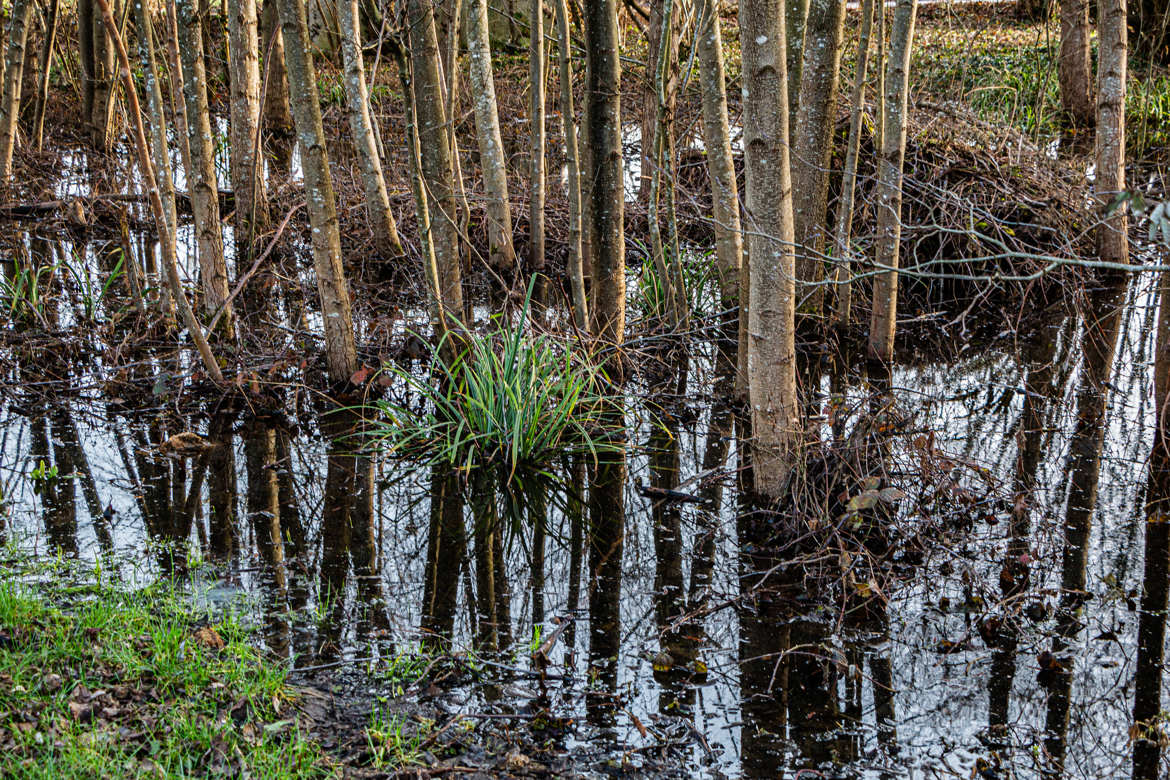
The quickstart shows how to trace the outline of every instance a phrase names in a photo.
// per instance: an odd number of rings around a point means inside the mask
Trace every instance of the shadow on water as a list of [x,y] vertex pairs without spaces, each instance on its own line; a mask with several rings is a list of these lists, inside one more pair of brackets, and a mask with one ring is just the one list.
[[[1155,296],[1147,283],[1100,285],[1074,310],[1051,309],[1005,344],[959,350],[952,360],[899,366],[885,379],[842,365],[802,374],[816,388],[801,510],[765,511],[748,503],[743,420],[735,419],[732,369],[709,344],[643,371],[614,410],[626,437],[619,453],[560,459],[541,477],[427,466],[365,448],[363,420],[350,410],[320,413],[294,385],[240,392],[233,401],[193,402],[184,392],[191,367],[169,348],[147,348],[120,363],[110,359],[135,323],[126,281],[95,297],[83,272],[71,277],[50,259],[68,254],[96,273],[129,254],[151,269],[149,246],[66,237],[6,254],[5,278],[40,268],[41,304],[15,313],[21,328],[48,335],[84,324],[102,335],[94,344],[7,351],[8,381],[21,389],[0,400],[4,536],[37,552],[95,559],[137,582],[173,574],[198,582],[205,599],[246,609],[272,655],[311,676],[343,671],[377,676],[397,656],[418,651],[463,659],[479,671],[452,675],[442,686],[464,710],[527,724],[541,712],[562,726],[549,742],[595,767],[614,761],[648,773],[677,771],[713,776],[902,776],[1099,777],[1133,766],[1136,777],[1155,777],[1162,766],[1158,730],[1131,732],[1132,722],[1156,722],[1161,705],[1167,555],[1165,446],[1154,447],[1149,379]],[[273,280],[249,305],[271,341],[313,314],[310,296]]]

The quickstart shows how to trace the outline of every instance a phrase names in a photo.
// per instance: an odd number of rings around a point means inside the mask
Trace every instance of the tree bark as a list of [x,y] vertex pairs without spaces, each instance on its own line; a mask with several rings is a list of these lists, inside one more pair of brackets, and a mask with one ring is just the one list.
[[756,491],[776,499],[784,492],[797,456],[801,435],[795,371],[795,303],[792,194],[788,153],[788,91],[784,0],[741,0],[739,11],[743,56],[743,92],[748,244],[750,271],[748,344],[748,379],[754,441],[753,470]]
[[255,240],[268,223],[267,195],[263,176],[258,175],[258,156],[261,152],[257,145],[260,120],[261,82],[259,59],[258,13],[255,0],[234,0],[230,8],[226,7],[229,42],[230,96],[230,176],[235,198],[236,246],[243,248],[242,256],[249,257]]
[[546,64],[543,0],[531,0],[529,63],[530,91],[530,163],[529,169],[530,215],[530,271],[540,276],[536,286],[536,298],[542,303],[546,302],[544,271],[545,263],[545,220],[546,180],[545,160],[546,148],[545,105],[546,98],[545,69]]
[[443,89],[433,9],[429,0],[408,0],[407,8],[415,116],[419,142],[421,170],[428,195],[430,231],[433,243],[438,286],[437,310],[440,320],[440,329],[445,332],[449,326],[447,317],[460,318],[463,312],[460,259],[460,239],[456,221],[452,153],[443,96]]
[[369,100],[361,48],[362,40],[358,0],[337,0],[337,9],[341,32],[341,46],[345,71],[345,81],[350,127],[360,164],[368,217],[376,245],[387,256],[401,257],[404,252],[391,209],[373,124],[369,109]]
[[1098,39],[1098,90],[1096,112],[1096,172],[1094,193],[1102,212],[1102,221],[1096,229],[1097,254],[1101,260],[1117,263],[1128,263],[1128,221],[1126,203],[1117,199],[1125,194],[1126,112],[1128,46],[1126,16],[1126,0],[1099,0]]
[[11,10],[5,68],[3,101],[0,105],[0,185],[9,186],[12,173],[13,155],[20,109],[26,44],[32,4],[32,0],[14,0]]
[[192,176],[193,167],[189,140],[187,114],[183,93],[184,73],[179,48],[178,18],[174,0],[164,0],[167,26],[166,41],[169,71],[170,96],[176,127],[176,134],[185,177],[189,181]]
[[[810,0],[786,0],[784,13],[786,36],[786,60],[789,85],[800,85],[802,75],[804,34],[810,7]],[[800,95],[799,90],[788,88],[789,127],[793,126],[796,120]]]
[[90,117],[93,147],[100,151],[109,151],[113,143],[112,131],[114,108],[113,82],[115,71],[115,54],[113,46],[110,42],[108,32],[102,23],[95,23],[94,28],[93,44],[94,60],[94,94],[93,111]]
[[153,27],[148,6],[148,0],[129,0],[134,3],[135,21],[138,28],[139,58],[145,78],[145,91],[150,115],[152,160],[168,227],[172,234],[177,230],[177,220],[173,174],[170,159],[167,137],[166,111],[154,49]]
[[794,222],[794,233],[797,244],[797,295],[798,311],[819,318],[823,310],[825,269],[824,256],[829,184],[829,167],[832,154],[845,12],[845,0],[811,0],[803,41],[804,48],[796,126],[794,130],[792,166]]
[[[712,192],[712,211],[721,306],[724,311],[733,312],[740,306],[739,276],[743,259],[742,236],[739,209],[739,195],[731,148],[725,70],[722,49],[718,0],[700,0],[696,10],[698,20],[697,41],[703,122],[703,137]],[[743,331],[746,336],[746,322]]]
[[499,271],[511,269],[515,262],[510,208],[505,165],[506,157],[501,138],[489,37],[487,0],[471,0],[467,25],[469,68],[486,205],[489,241],[489,261]]
[[277,135],[291,135],[293,131],[293,122],[289,100],[287,72],[285,64],[283,37],[281,30],[277,4],[278,0],[263,0],[263,8],[261,12],[261,29],[263,50],[268,58],[264,64],[267,74],[267,85],[264,97],[264,125],[266,132]]
[[874,280],[869,342],[869,357],[886,365],[892,363],[897,309],[898,269],[900,248],[903,164],[906,143],[910,61],[917,4],[917,0],[897,0],[890,40],[890,49],[885,80],[885,94],[883,100],[883,135],[877,185],[877,230],[875,258],[879,271]]
[[834,279],[836,292],[833,316],[834,326],[847,330],[851,317],[852,293],[852,237],[851,232],[854,210],[862,118],[864,106],[870,44],[873,29],[874,0],[863,0],[861,8],[861,27],[856,59],[849,133],[846,148],[846,157],[840,198],[836,210],[833,256],[835,263]]
[[572,70],[571,34],[566,0],[553,0],[559,40],[559,60],[560,104],[567,170],[566,185],[569,204],[568,226],[569,234],[569,251],[568,266],[572,295],[574,319],[577,328],[583,332],[588,330],[588,306],[586,295],[582,238],[582,199],[580,178],[581,162],[579,153],[573,92]]
[[324,324],[327,358],[330,378],[335,383],[346,383],[358,368],[349,292],[342,263],[336,199],[330,175],[320,108],[320,102],[304,4],[303,0],[279,0],[280,15],[285,44],[285,58],[289,81],[291,105],[301,154],[306,196],[310,219],[314,265]]
[[183,90],[192,167],[187,172],[188,188],[194,219],[199,261],[205,294],[204,308],[210,315],[223,307],[224,332],[230,337],[234,330],[221,225],[215,162],[215,154],[202,46],[201,27],[195,5],[196,0],[176,0],[180,53],[184,75]]
[[36,108],[34,120],[33,135],[36,149],[40,151],[43,146],[43,132],[44,120],[48,97],[53,60],[60,18],[60,0],[50,0],[46,21],[46,29],[39,61],[39,80],[37,88]]
[[1061,35],[1058,68],[1058,78],[1062,107],[1072,127],[1091,127],[1094,120],[1094,113],[1091,82],[1092,74],[1091,56],[1089,0],[1061,0]]
[[619,347],[624,340],[625,315],[624,193],[622,161],[620,86],[621,69],[619,48],[616,0],[589,0],[585,5],[585,44],[588,66],[588,80],[586,94],[588,120],[586,136],[590,149],[589,196],[586,219],[590,226],[594,296],[592,332],[601,341]]

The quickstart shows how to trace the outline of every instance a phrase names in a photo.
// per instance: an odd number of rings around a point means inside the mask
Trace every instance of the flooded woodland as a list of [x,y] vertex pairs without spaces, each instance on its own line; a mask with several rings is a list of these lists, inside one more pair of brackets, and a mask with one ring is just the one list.
[[1170,14],[1158,0],[960,2],[777,0],[499,0],[7,0],[0,16],[0,777],[311,777],[1166,778],[1166,616],[1170,577],[1170,452],[1164,412],[1170,396]]

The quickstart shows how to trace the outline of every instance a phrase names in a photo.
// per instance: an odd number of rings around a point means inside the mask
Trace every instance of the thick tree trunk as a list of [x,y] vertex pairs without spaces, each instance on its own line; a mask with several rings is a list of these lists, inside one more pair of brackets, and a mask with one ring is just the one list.
[[792,195],[788,151],[788,91],[784,0],[741,0],[739,13],[743,54],[743,93],[748,245],[750,274],[748,345],[748,379],[754,441],[753,471],[756,491],[776,499],[784,492],[797,457],[801,436],[796,383],[794,329],[795,308]]
[[616,0],[588,0],[585,9],[585,44],[588,66],[586,143],[590,150],[589,196],[586,214],[591,242],[594,295],[592,330],[595,337],[611,345],[621,345],[624,339],[625,317],[624,188],[623,183],[620,96],[620,64]]
[[437,310],[440,317],[440,330],[448,328],[447,317],[461,318],[463,311],[460,259],[460,238],[455,220],[456,210],[453,181],[454,175],[451,146],[443,97],[443,89],[433,11],[429,0],[409,0],[407,10],[415,115],[420,151],[420,165],[428,197],[430,232],[432,237],[438,286]]
[[572,70],[571,33],[568,16],[567,0],[553,0],[559,40],[559,63],[560,103],[567,172],[566,185],[569,204],[568,226],[569,234],[569,247],[568,270],[571,285],[574,320],[577,328],[583,332],[588,330],[588,306],[586,295],[583,260],[582,231],[582,199],[580,177],[581,168],[574,106]]
[[0,186],[8,187],[11,178],[14,148],[20,111],[25,53],[31,11],[33,5],[32,0],[14,0],[11,10],[5,68],[3,97],[0,103]]
[[[700,0],[696,10],[698,21],[696,36],[703,121],[703,138],[712,191],[712,213],[721,305],[724,311],[733,312],[740,306],[739,277],[743,256],[742,236],[739,211],[739,195],[731,148],[725,69],[722,50],[718,0]],[[743,332],[746,336],[746,322]]]
[[888,365],[892,362],[897,310],[899,252],[900,248],[903,165],[906,143],[910,61],[917,5],[917,0],[896,0],[883,102],[883,135],[877,183],[877,230],[875,260],[880,272],[875,276],[869,340],[869,353],[871,358]]
[[127,111],[131,125],[137,158],[159,239],[163,261],[171,291],[183,321],[201,356],[205,369],[214,381],[223,384],[222,373],[184,292],[178,267],[174,233],[168,223],[162,200],[160,196],[151,155],[127,53],[118,35],[116,24],[106,0],[96,0],[104,23],[116,48],[127,101]]
[[258,14],[255,0],[234,0],[231,6],[226,8],[229,40],[230,98],[230,176],[235,198],[236,245],[243,249],[242,256],[249,256],[254,241],[267,225],[268,209],[265,183],[258,167],[261,150],[258,146],[260,117],[261,85],[259,58]]
[[823,309],[825,266],[824,259],[830,165],[832,155],[845,10],[845,0],[811,0],[803,41],[804,48],[796,126],[793,132],[792,172],[793,188],[794,233],[797,244],[797,304],[799,312],[819,317]]
[[367,88],[361,47],[362,41],[358,0],[337,0],[337,9],[341,32],[341,46],[345,71],[345,81],[350,127],[360,164],[368,217],[375,241],[380,251],[389,256],[402,256],[404,252],[391,209],[373,124],[369,109],[369,96]]
[[[489,39],[487,0],[471,0],[467,25],[469,67],[481,166],[483,175],[489,238],[489,260],[495,268],[501,271],[511,269],[516,261],[512,238],[511,215],[505,167],[506,157],[501,137]],[[420,114],[425,109],[419,104]]]
[[851,233],[855,199],[860,142],[871,36],[873,31],[874,0],[863,0],[861,8],[861,28],[856,58],[855,79],[852,91],[852,107],[841,193],[836,209],[833,255],[835,266],[834,280],[836,293],[833,316],[834,325],[847,330],[851,317],[852,293],[852,237]]
[[336,199],[330,175],[320,108],[320,102],[304,4],[303,0],[279,0],[280,15],[285,44],[285,58],[289,81],[291,104],[304,173],[305,190],[310,219],[314,265],[324,324],[327,358],[331,380],[336,383],[347,382],[358,368],[349,292],[342,263]]
[[1093,192],[1102,211],[1102,222],[1097,226],[1096,241],[1098,255],[1101,260],[1117,263],[1129,262],[1127,204],[1116,199],[1125,193],[1126,131],[1125,106],[1126,102],[1128,45],[1126,19],[1126,0],[1099,0],[1098,34],[1099,38],[1096,151],[1097,168]]
[[1058,77],[1062,106],[1069,121],[1074,127],[1091,127],[1094,120],[1094,113],[1091,82],[1092,75],[1089,0],[1061,0],[1061,34],[1058,69]]
[[192,166],[187,173],[188,188],[194,219],[199,261],[205,294],[204,308],[210,314],[222,308],[225,334],[233,334],[231,303],[228,299],[228,275],[223,246],[215,162],[215,153],[202,48],[202,35],[194,0],[177,0],[176,8],[179,33],[179,46],[184,76],[183,91],[188,123],[188,137]]
[[277,0],[263,0],[263,7],[261,13],[261,44],[266,57],[264,67],[267,73],[267,84],[264,97],[264,126],[267,133],[278,135],[291,135],[293,131],[293,122],[289,100],[287,71],[285,64],[283,37],[281,32]]

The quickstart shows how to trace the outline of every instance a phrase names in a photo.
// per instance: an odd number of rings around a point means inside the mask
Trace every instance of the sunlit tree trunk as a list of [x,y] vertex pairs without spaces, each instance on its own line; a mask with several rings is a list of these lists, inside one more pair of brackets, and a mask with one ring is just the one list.
[[[530,161],[529,172],[530,212],[530,264],[532,273],[543,274],[545,262],[545,219],[546,181],[545,158],[546,151],[545,104],[545,65],[546,61],[545,46],[543,0],[531,0],[529,64],[530,110]],[[545,283],[543,276],[537,285],[537,298],[543,302],[545,298]]]
[[803,58],[796,126],[793,131],[792,173],[793,187],[794,233],[797,244],[797,304],[800,312],[819,317],[823,307],[825,267],[823,259],[827,217],[830,160],[832,155],[845,10],[845,0],[811,0],[803,40]]
[[285,45],[285,58],[289,81],[291,105],[302,162],[311,229],[314,266],[324,323],[327,358],[331,380],[336,383],[347,382],[358,368],[349,292],[342,263],[336,199],[330,175],[320,108],[320,103],[303,0],[279,0],[280,15]]
[[851,317],[852,295],[852,231],[860,144],[870,44],[873,26],[874,0],[863,0],[861,8],[861,27],[856,59],[849,133],[846,145],[846,156],[840,198],[837,205],[833,248],[835,293],[833,320],[837,327],[847,330]]
[[1062,107],[1072,125],[1076,127],[1087,127],[1093,125],[1094,113],[1091,83],[1092,75],[1090,18],[1089,0],[1061,0],[1061,34],[1058,69],[1058,78]]
[[179,46],[184,76],[183,91],[188,123],[188,136],[192,167],[187,173],[188,191],[194,216],[198,255],[205,295],[205,309],[211,314],[224,307],[224,333],[230,335],[233,331],[231,306],[228,300],[228,275],[224,252],[215,164],[215,154],[202,46],[201,26],[195,7],[195,0],[177,0],[176,10],[179,29]]
[[261,13],[261,45],[267,59],[264,63],[264,67],[267,72],[267,84],[264,97],[264,126],[266,132],[278,135],[290,135],[293,130],[293,121],[289,101],[287,71],[285,64],[283,37],[281,31],[277,4],[278,0],[263,0],[263,7]]
[[14,0],[10,13],[8,43],[6,58],[3,100],[0,104],[0,182],[6,187],[11,180],[13,156],[20,110],[25,50],[32,7],[32,0]]
[[903,169],[907,132],[910,59],[918,0],[897,0],[892,27],[883,101],[883,135],[877,182],[877,230],[875,258],[879,271],[874,278],[873,298],[869,340],[869,357],[888,365],[892,362],[897,310],[898,272],[900,243]]
[[260,119],[261,79],[259,61],[258,11],[255,0],[234,0],[230,7],[226,7],[230,58],[230,176],[235,198],[236,246],[244,248],[243,256],[250,255],[253,242],[266,225],[268,217],[266,187],[258,165],[257,155],[261,154],[258,133]]
[[[698,21],[696,30],[703,119],[703,137],[712,193],[712,213],[721,305],[724,311],[732,312],[740,306],[739,276],[743,259],[743,250],[739,208],[739,195],[731,148],[725,69],[722,50],[718,0],[700,0],[696,8]],[[746,359],[746,346],[742,343],[743,353]],[[746,321],[742,332],[746,337]]]
[[461,317],[463,308],[460,261],[460,239],[457,228],[453,178],[452,151],[448,131],[433,10],[429,0],[409,0],[407,8],[415,116],[420,152],[421,172],[428,196],[429,218],[437,277],[437,306],[441,329],[447,328],[445,317]]
[[742,44],[746,201],[750,277],[748,343],[748,381],[755,449],[753,467],[755,486],[760,493],[775,498],[783,493],[796,459],[801,433],[796,385],[794,329],[795,308],[792,195],[788,151],[788,96],[784,0],[741,0],[739,11]]
[[53,63],[53,56],[56,45],[60,14],[60,0],[50,0],[45,21],[46,25],[39,61],[38,83],[36,94],[36,107],[32,133],[35,147],[39,152],[43,145],[43,129]]
[[[645,87],[643,94],[643,115],[641,133],[641,165],[639,189],[639,199],[644,201],[649,197],[655,163],[659,100],[656,78],[661,63],[666,66],[668,77],[668,113],[673,117],[676,101],[675,79],[680,41],[678,18],[678,12],[668,10],[668,0],[650,0],[649,7],[649,20],[647,26],[647,55]],[[664,19],[669,11],[672,20],[666,25],[670,35],[663,39]],[[662,58],[663,51],[668,52],[664,62]]]
[[218,363],[186,298],[178,268],[174,233],[169,226],[157,182],[135,87],[127,53],[118,35],[115,21],[106,0],[96,0],[101,10],[103,22],[110,34],[117,52],[123,85],[127,96],[127,111],[131,125],[138,162],[160,243],[162,257],[172,295],[183,321],[202,359],[204,367],[212,379],[222,384],[223,378]]
[[587,331],[589,318],[584,276],[582,234],[582,198],[580,178],[581,162],[579,151],[573,92],[571,34],[568,16],[567,0],[553,0],[559,40],[559,58],[560,104],[566,163],[566,186],[569,204],[568,224],[569,238],[568,270],[571,284],[574,319],[578,330]]
[[[467,27],[469,66],[471,86],[485,195],[489,238],[489,258],[493,266],[500,270],[510,269],[514,265],[515,255],[512,239],[511,215],[505,167],[506,157],[502,143],[498,114],[489,37],[487,0],[471,0]],[[421,74],[416,66],[416,88],[421,87]],[[421,119],[426,107],[416,103]],[[424,140],[424,164],[426,156]]]
[[345,71],[344,77],[350,126],[359,160],[366,202],[366,209],[375,242],[380,251],[390,256],[401,256],[404,252],[391,209],[373,124],[370,114],[368,93],[361,47],[362,41],[358,0],[337,0],[338,17],[341,28],[341,46]]
[[588,66],[586,143],[590,150],[590,165],[585,174],[590,181],[586,219],[589,224],[594,291],[592,331],[598,339],[619,346],[624,340],[625,316],[624,192],[622,160],[620,90],[621,65],[618,45],[617,0],[589,0],[585,6],[585,44]]
[[1118,263],[1127,263],[1129,251],[1127,234],[1128,224],[1126,204],[1116,200],[1125,193],[1126,131],[1127,58],[1128,50],[1126,19],[1126,0],[1099,0],[1098,40],[1098,90],[1096,112],[1096,149],[1097,165],[1094,189],[1098,203],[1102,210],[1102,222],[1097,226],[1096,241],[1098,255],[1101,260]]

